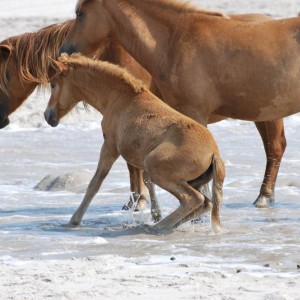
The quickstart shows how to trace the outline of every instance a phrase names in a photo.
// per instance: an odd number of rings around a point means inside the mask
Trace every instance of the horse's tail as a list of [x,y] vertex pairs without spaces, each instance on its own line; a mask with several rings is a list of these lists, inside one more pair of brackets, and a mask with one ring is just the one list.
[[213,159],[212,157],[213,172],[212,193],[212,203],[213,205],[211,213],[211,224],[212,230],[216,233],[220,233],[222,230],[220,223],[220,218],[219,214],[220,210],[220,207],[222,203],[223,189],[223,184],[225,176],[225,167],[223,162],[219,154],[214,154]]

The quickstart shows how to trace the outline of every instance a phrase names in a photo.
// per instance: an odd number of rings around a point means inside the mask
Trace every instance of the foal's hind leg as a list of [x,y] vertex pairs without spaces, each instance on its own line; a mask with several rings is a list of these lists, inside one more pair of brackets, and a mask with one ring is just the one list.
[[156,195],[155,190],[155,186],[152,182],[148,173],[149,172],[144,171],[144,182],[147,187],[149,191],[151,202],[151,214],[154,221],[155,222],[157,222],[161,220],[161,213]]
[[74,226],[80,225],[82,218],[93,198],[98,191],[103,181],[107,175],[111,168],[114,162],[115,162],[119,155],[115,150],[110,147],[109,148],[105,142],[102,147],[98,164],[96,172],[93,177],[89,184],[83,200],[79,207],[73,215],[69,223]]
[[144,187],[143,178],[143,174],[142,176],[143,171],[127,163],[127,165],[129,172],[130,182],[130,186],[131,194],[128,203],[123,206],[122,209],[125,210],[133,209],[137,210],[141,210],[145,209],[147,202],[146,198],[143,193]]
[[200,207],[205,201],[205,197],[199,192],[193,188],[185,181],[181,181],[179,182],[155,182],[160,186],[172,194],[179,200],[180,204],[179,208],[178,208],[168,216],[153,226],[152,228],[154,231],[167,230],[174,228],[176,224],[177,224],[196,209]]
[[263,141],[266,154],[267,160],[266,168],[263,182],[260,190],[260,194],[254,203],[255,206],[261,208],[267,207],[274,202],[274,192],[277,176],[279,169],[281,160],[286,147],[286,141],[284,132],[284,128],[283,119],[277,119],[279,120],[264,122],[254,122],[260,134]]
[[184,223],[193,220],[198,219],[205,214],[209,212],[211,212],[213,206],[212,201],[205,196],[204,195],[205,199],[204,204],[199,207],[193,211],[185,217],[173,227],[178,227]]

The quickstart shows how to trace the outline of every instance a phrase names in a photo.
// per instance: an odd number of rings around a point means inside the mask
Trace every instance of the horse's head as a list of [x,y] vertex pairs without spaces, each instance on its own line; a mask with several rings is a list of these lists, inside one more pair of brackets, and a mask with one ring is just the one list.
[[90,55],[96,51],[99,47],[110,35],[110,27],[104,6],[104,0],[79,0],[76,6],[76,19],[74,23],[66,37],[60,49],[60,53],[66,53],[71,54],[76,52],[80,52],[85,55]]
[[11,53],[11,49],[8,47],[0,45],[0,68],[1,72],[0,85],[0,129],[4,128],[5,127],[9,124],[9,117],[8,119],[9,111],[9,97],[7,91],[7,87],[9,79],[9,73],[6,67],[8,61]]
[[[44,114],[45,119],[50,126],[55,127],[59,124],[60,119],[65,116],[68,112],[74,108],[78,101],[74,96],[74,88],[68,79],[68,76],[70,68],[67,63],[62,62],[53,60],[52,63],[52,68],[56,70],[55,74],[50,80],[51,92],[51,96]],[[67,56],[66,54],[63,55]]]
[[14,57],[14,48],[12,44],[7,40],[0,43],[0,129],[3,128],[9,124],[9,115],[18,108],[34,89],[36,85],[28,82],[23,79],[20,75]]

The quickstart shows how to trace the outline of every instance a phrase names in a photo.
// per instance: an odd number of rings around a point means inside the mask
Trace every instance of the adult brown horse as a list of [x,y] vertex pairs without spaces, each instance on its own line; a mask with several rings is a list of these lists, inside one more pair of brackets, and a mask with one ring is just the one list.
[[[98,110],[103,115],[102,128],[104,140],[96,172],[89,185],[81,205],[73,217],[80,223],[83,215],[114,163],[120,155],[131,165],[143,170],[150,180],[175,196],[181,204],[176,210],[152,227],[155,231],[170,230],[188,220],[195,214],[200,215],[211,210],[211,221],[212,229],[217,233],[221,230],[219,212],[222,200],[222,188],[225,175],[225,168],[220,156],[218,148],[211,134],[206,127],[181,114],[167,105],[148,90],[143,83],[118,66],[108,63],[89,59],[79,54],[75,54],[70,57],[63,53],[56,65],[59,71],[51,80],[51,96],[45,114],[46,121],[52,126],[57,126],[60,119],[70,111],[78,102],[83,100]],[[213,178],[212,191],[212,201],[206,198],[197,188]]]
[[[33,33],[28,33],[10,38],[0,43],[0,71],[1,75],[0,80],[0,127],[5,127],[8,123],[8,115],[21,105],[26,98],[31,94],[36,87],[42,84],[47,84],[48,80],[51,75],[49,68],[48,57],[57,57],[57,50],[70,27],[73,21],[69,21],[63,24],[50,26]],[[267,164],[266,173],[272,176],[266,176],[261,189],[261,196],[265,196],[265,190],[273,190],[279,165],[284,149],[284,143],[285,143],[282,120],[271,122],[256,123],[264,142],[267,158]],[[99,52],[100,58],[120,65],[126,67],[132,74],[141,79],[150,86],[152,92],[158,93],[154,86],[148,73],[122,48],[118,42],[111,40],[101,44]],[[140,199],[139,208],[143,207],[146,201],[143,192],[143,180],[140,171],[130,166],[129,166],[131,189],[134,200]],[[268,20],[272,18],[265,15],[257,14],[248,14],[246,15],[230,15],[230,17],[245,22],[259,22]],[[154,188],[149,185],[151,198],[155,198]],[[214,14],[222,17],[223,15],[217,12],[203,12],[209,14]],[[220,118],[212,116],[210,121],[218,121]]]
[[179,111],[203,124],[207,124],[210,115],[215,114],[227,117],[255,121],[263,139],[268,158],[267,168],[260,195],[254,204],[259,207],[267,207],[273,200],[274,186],[281,157],[286,145],[284,135],[282,120],[276,120],[299,111],[300,104],[298,100],[300,89],[298,82],[300,58],[298,54],[300,39],[299,35],[300,23],[299,18],[261,22],[252,22],[246,23],[231,19],[222,18],[199,13],[198,8],[168,0],[79,0],[76,9],[77,16],[75,25],[69,33],[60,52],[72,53],[78,51],[87,54],[94,50],[103,40],[117,39],[131,55],[151,73],[165,101]]

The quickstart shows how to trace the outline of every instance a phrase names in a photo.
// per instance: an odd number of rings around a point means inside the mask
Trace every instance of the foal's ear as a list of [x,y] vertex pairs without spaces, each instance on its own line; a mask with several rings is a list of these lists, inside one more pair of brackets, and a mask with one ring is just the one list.
[[11,53],[12,48],[7,45],[0,45],[0,62],[8,59]]
[[59,73],[64,76],[67,75],[69,68],[68,66],[63,63],[59,61],[53,60],[55,59],[50,58],[51,62],[50,67],[51,68],[55,70],[55,73]]

